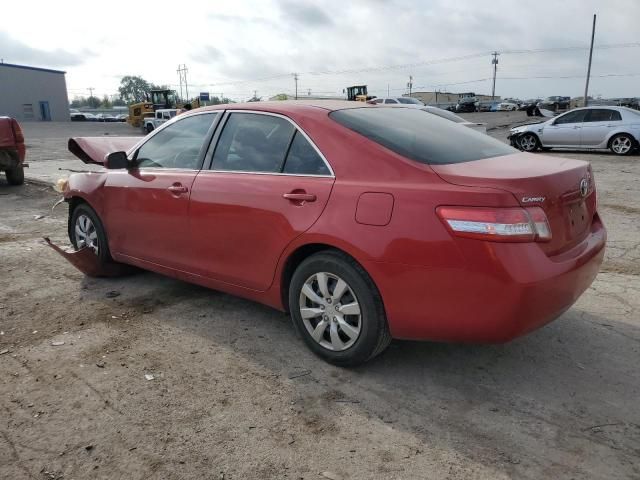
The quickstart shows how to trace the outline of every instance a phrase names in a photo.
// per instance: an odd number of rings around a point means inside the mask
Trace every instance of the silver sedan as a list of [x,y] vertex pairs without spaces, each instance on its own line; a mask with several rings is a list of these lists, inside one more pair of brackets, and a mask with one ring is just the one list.
[[553,148],[587,149],[602,150],[608,149],[616,155],[627,155],[637,148],[640,142],[640,112],[624,107],[601,107],[595,106],[575,109],[541,123],[522,125],[511,129],[509,139],[512,145],[524,151],[530,152],[540,149],[545,150]]

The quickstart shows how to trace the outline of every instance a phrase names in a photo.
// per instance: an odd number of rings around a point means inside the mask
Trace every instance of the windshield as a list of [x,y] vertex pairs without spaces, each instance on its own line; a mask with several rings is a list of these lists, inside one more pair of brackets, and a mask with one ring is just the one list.
[[512,154],[518,151],[493,138],[434,115],[425,115],[422,109],[403,108],[381,109],[372,107],[348,109],[335,111],[330,114],[331,118],[342,125],[395,152],[408,158],[426,164],[452,164]]
[[415,98],[407,97],[401,97],[397,98],[398,102],[404,104],[412,104],[423,105],[423,103],[419,100]]

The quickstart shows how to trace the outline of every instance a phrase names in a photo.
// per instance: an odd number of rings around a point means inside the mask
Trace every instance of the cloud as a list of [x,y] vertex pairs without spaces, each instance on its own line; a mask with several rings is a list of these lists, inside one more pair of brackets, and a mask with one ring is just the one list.
[[84,50],[80,53],[73,53],[62,49],[48,50],[44,50],[31,47],[22,42],[11,37],[4,32],[0,32],[0,56],[6,63],[27,64],[32,66],[47,67],[67,67],[78,66],[84,63],[87,56],[92,54],[89,50]]
[[196,52],[190,55],[190,58],[198,62],[208,62],[219,61],[223,59],[225,55],[222,51],[217,48],[210,45],[208,45],[201,48]]
[[306,4],[300,1],[292,0],[282,0],[280,3],[280,7],[282,11],[282,16],[285,21],[290,20],[302,27],[319,27],[330,26],[334,23],[331,17],[326,13],[316,6],[310,4]]

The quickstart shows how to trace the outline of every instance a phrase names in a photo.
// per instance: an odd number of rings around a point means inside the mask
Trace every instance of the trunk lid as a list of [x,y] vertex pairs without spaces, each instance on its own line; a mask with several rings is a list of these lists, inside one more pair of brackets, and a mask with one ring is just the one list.
[[515,154],[455,164],[439,165],[431,165],[432,169],[444,180],[449,183],[462,186],[484,187],[500,189],[512,193],[522,207],[541,206],[546,213],[552,233],[552,241],[540,243],[541,248],[550,256],[559,254],[573,247],[587,236],[596,210],[596,196],[591,167],[587,162],[577,160],[524,153]]

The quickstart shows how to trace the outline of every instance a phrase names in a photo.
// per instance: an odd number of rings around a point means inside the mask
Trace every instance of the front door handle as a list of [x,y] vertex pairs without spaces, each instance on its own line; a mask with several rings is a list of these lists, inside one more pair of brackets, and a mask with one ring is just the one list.
[[317,198],[315,194],[309,194],[301,192],[302,193],[287,193],[283,194],[284,198],[293,202],[315,202]]
[[179,195],[183,193],[187,193],[188,192],[188,188],[178,183],[168,186],[167,190],[171,192],[174,195]]

